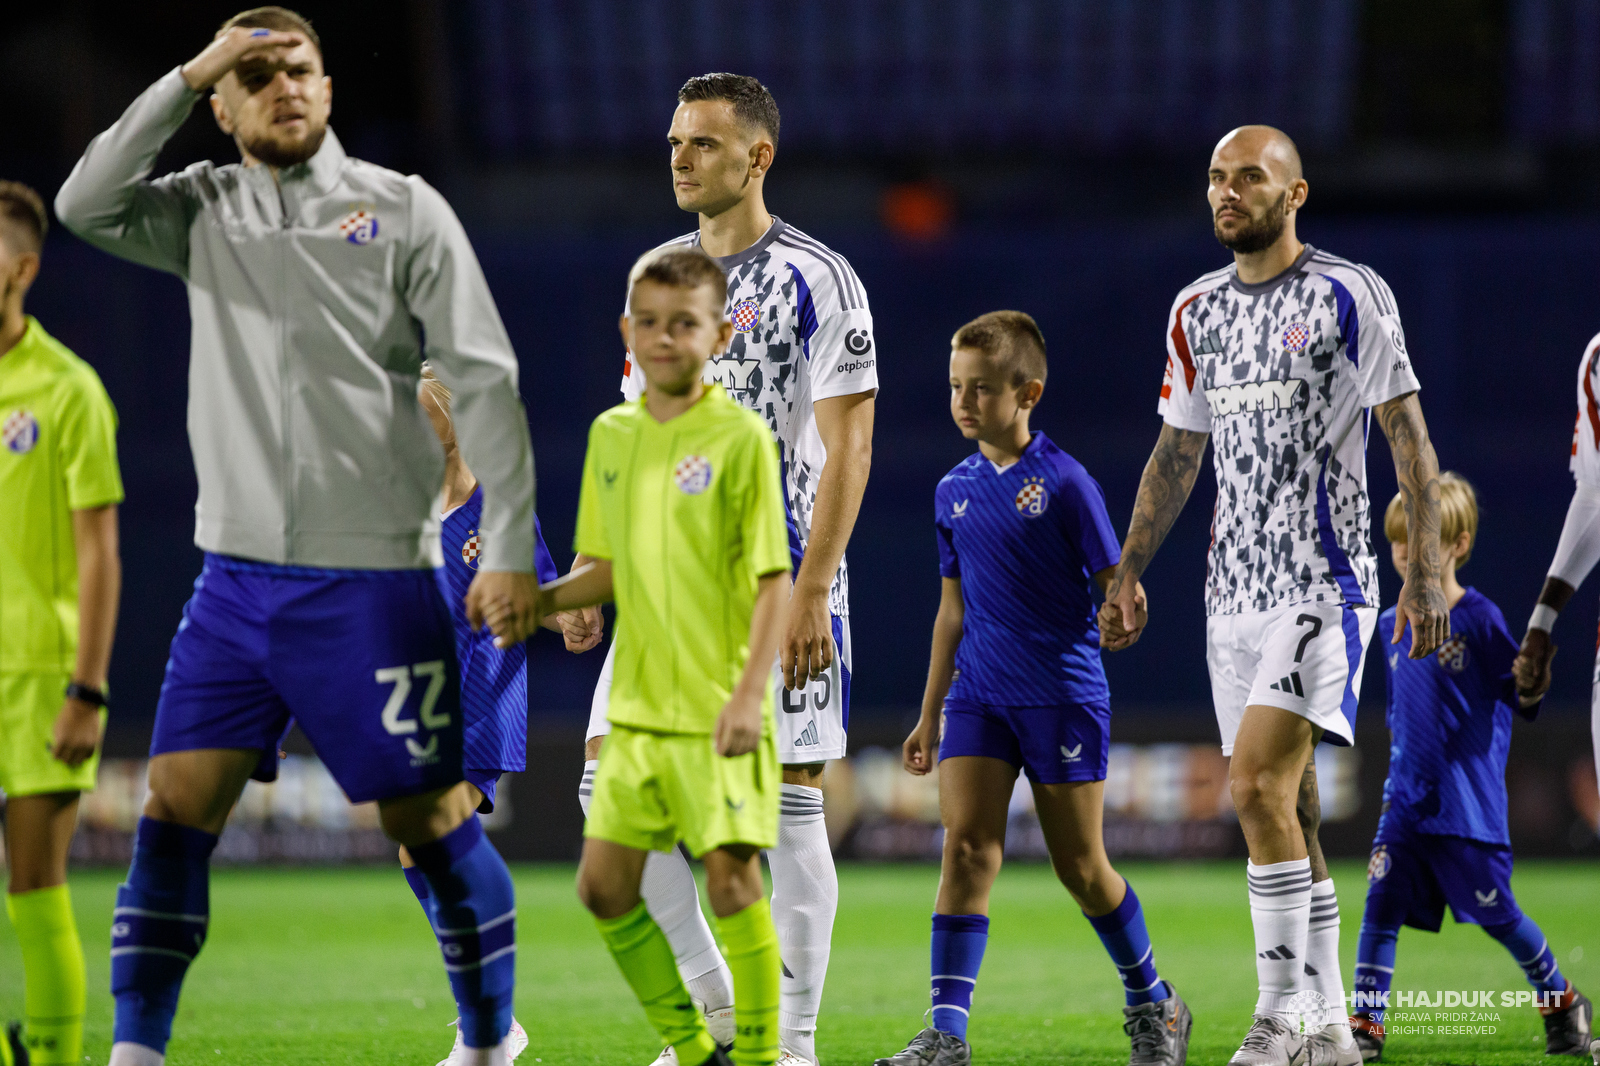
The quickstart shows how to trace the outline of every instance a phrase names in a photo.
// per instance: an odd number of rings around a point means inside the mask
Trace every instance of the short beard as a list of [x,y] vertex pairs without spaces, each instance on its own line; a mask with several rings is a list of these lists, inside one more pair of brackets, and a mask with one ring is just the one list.
[[1270,247],[1281,237],[1286,225],[1286,212],[1287,192],[1258,220],[1253,220],[1230,237],[1226,236],[1214,219],[1214,233],[1220,244],[1234,252],[1244,254],[1257,253]]
[[279,169],[290,167],[306,162],[316,154],[325,139],[327,128],[325,124],[309,133],[305,139],[292,147],[285,146],[270,138],[261,138],[253,142],[240,141],[241,146],[249,155],[263,163]]

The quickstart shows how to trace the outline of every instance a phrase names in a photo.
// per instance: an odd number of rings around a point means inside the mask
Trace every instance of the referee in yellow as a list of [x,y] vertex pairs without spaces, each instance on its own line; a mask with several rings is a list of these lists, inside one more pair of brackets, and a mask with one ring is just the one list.
[[124,497],[115,448],[116,413],[95,371],[45,331],[23,308],[25,295],[37,275],[48,220],[40,196],[23,184],[0,181],[0,510],[0,790],[5,793],[5,844],[9,870],[6,910],[18,936],[23,962],[25,1026],[11,1025],[0,1047],[0,1063],[61,1064],[83,1062],[82,1029],[86,993],[83,956],[66,883],[67,860],[81,793],[94,787],[105,718],[106,684],[120,594],[117,505]]

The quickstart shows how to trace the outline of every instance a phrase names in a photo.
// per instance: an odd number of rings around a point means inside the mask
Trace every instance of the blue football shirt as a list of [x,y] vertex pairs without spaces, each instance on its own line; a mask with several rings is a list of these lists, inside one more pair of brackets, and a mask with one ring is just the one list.
[[[1509,847],[1505,774],[1513,708],[1519,708],[1511,668],[1519,649],[1496,605],[1470,587],[1450,614],[1452,634],[1433,656],[1410,660],[1411,634],[1408,626],[1399,645],[1391,645],[1396,615],[1394,607],[1383,612],[1378,623],[1379,648],[1384,658],[1388,697],[1386,717],[1392,740],[1378,840],[1385,841],[1387,832],[1407,827],[1413,832],[1456,836]],[[1532,719],[1538,707],[1519,712]]]
[[1017,462],[1000,470],[979,452],[963,461],[941,480],[936,491],[936,526],[942,576],[961,580],[965,615],[951,696],[1001,706],[1047,706],[1102,703],[1110,700],[1094,618],[1093,574],[1120,561],[1120,545],[1108,516],[1102,490],[1083,466],[1038,431]]
[[[470,769],[518,772],[526,769],[527,690],[525,645],[519,644],[503,650],[496,648],[487,625],[475,634],[467,620],[464,599],[479,566],[479,535],[483,496],[479,486],[465,504],[443,517],[441,535],[444,564],[436,573],[451,614],[460,669],[464,727],[463,766]],[[557,579],[559,575],[535,518],[535,568],[541,584]]]

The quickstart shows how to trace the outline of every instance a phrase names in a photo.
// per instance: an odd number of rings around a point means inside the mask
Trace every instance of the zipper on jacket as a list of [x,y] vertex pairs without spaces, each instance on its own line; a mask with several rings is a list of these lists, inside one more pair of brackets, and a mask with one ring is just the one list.
[[283,496],[283,557],[286,564],[294,563],[295,495],[291,424],[292,393],[287,336],[288,299],[287,294],[287,244],[291,221],[277,170],[273,168],[270,172],[280,209],[280,217],[273,243],[276,251],[278,277],[277,340],[279,371],[282,490]]

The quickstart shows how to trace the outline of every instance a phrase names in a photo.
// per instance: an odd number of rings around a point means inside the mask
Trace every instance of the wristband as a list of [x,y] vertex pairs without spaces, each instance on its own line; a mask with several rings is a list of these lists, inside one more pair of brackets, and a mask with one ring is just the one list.
[[67,698],[77,700],[98,708],[104,708],[108,706],[108,701],[105,693],[101,690],[73,681],[66,686],[65,694]]
[[1558,615],[1558,611],[1549,605],[1540,603],[1534,609],[1528,625],[1529,630],[1536,629],[1542,630],[1547,633],[1551,632]]

